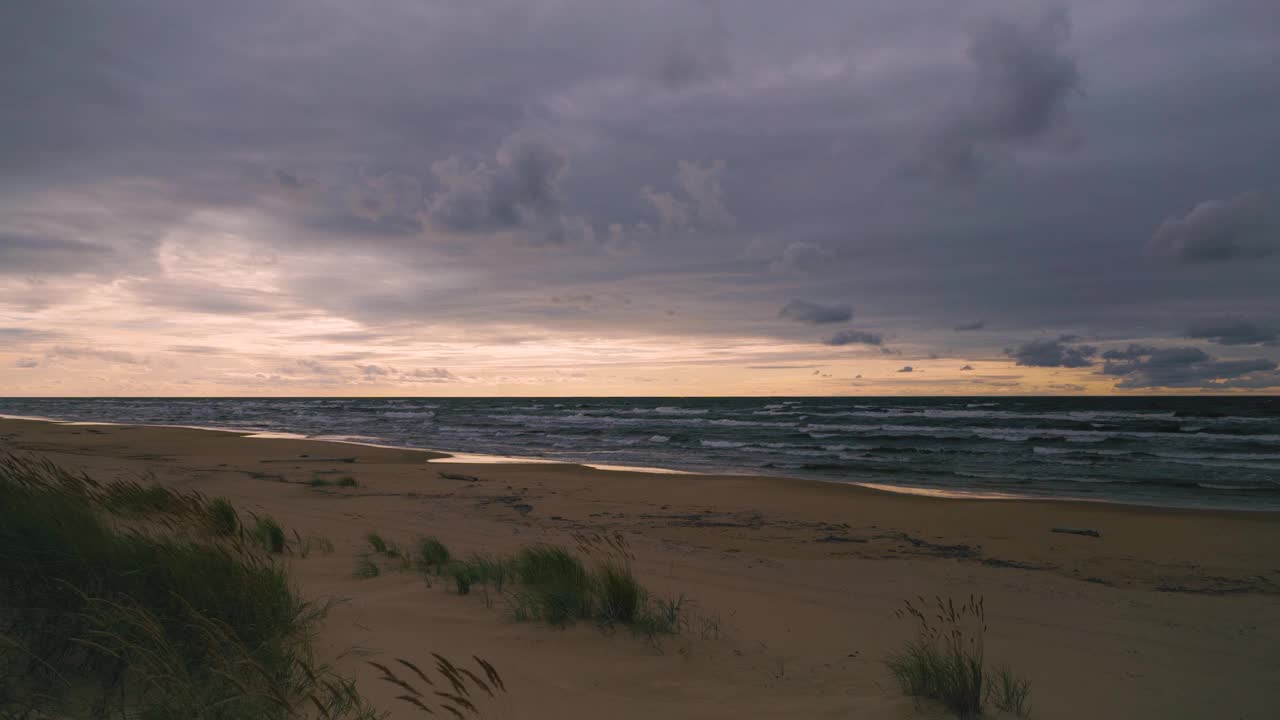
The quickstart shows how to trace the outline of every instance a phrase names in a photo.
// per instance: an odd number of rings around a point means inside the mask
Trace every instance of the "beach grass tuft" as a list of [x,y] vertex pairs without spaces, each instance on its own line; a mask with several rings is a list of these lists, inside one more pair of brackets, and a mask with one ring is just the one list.
[[660,598],[647,591],[634,575],[624,539],[612,540],[626,551],[611,553],[590,569],[575,552],[559,546],[542,544],[525,547],[513,556],[476,554],[465,560],[452,560],[448,549],[436,538],[421,539],[413,561],[428,579],[434,575],[448,577],[458,595],[472,594],[477,587],[482,588],[486,606],[493,606],[490,589],[507,597],[513,618],[519,622],[542,622],[555,627],[563,627],[581,620],[592,620],[602,627],[623,626],[653,641],[660,635],[680,633],[687,624],[685,598]]
[[595,574],[596,610],[597,617],[607,623],[631,624],[635,622],[644,608],[647,593],[637,580],[628,565],[618,561],[611,560],[603,563],[598,567]]
[[275,554],[282,554],[286,547],[286,540],[283,528],[272,516],[257,518],[252,535],[268,552]]
[[377,577],[381,574],[380,566],[367,555],[362,555],[357,557],[355,568],[353,573],[355,577],[365,579]]
[[450,562],[452,556],[447,546],[434,537],[426,537],[419,539],[414,561],[419,570],[425,574],[429,573],[440,574]]
[[211,533],[217,536],[231,536],[237,534],[240,530],[240,522],[238,514],[233,505],[227,500],[223,498],[214,498],[207,506],[205,515],[207,524]]
[[302,716],[304,707],[316,708],[324,718],[363,720],[377,717],[346,682],[314,659],[309,641],[328,607],[297,596],[282,564],[256,542],[243,542],[211,518],[228,516],[198,494],[153,489],[129,483],[104,483],[65,471],[43,460],[0,455],[0,717],[109,717],[283,720]]
[[1019,718],[1030,718],[1030,707],[1029,703],[1030,683],[1027,679],[1017,674],[1010,666],[1005,665],[998,668],[991,676],[991,683],[989,691],[990,700],[999,710],[1012,714]]
[[917,637],[900,652],[890,655],[885,663],[906,696],[937,700],[958,717],[966,720],[979,717],[988,698],[999,708],[1025,718],[1028,711],[1029,683],[1006,666],[993,674],[986,665],[984,635],[987,628],[983,598],[971,596],[961,604],[936,596],[931,606],[922,597],[915,603],[908,601],[896,614],[899,618],[911,620],[917,627]]
[[383,555],[388,555],[390,551],[390,547],[386,540],[379,535],[377,532],[367,534],[366,540],[374,552]]
[[358,486],[358,482],[353,476],[343,476],[336,481],[335,485],[339,487],[349,488]]
[[592,585],[591,578],[581,560],[564,548],[547,545],[538,545],[523,549],[514,559],[514,568],[523,588],[517,597],[523,609],[520,614],[531,619],[544,621],[554,626],[564,626],[578,619],[589,619],[592,614]]

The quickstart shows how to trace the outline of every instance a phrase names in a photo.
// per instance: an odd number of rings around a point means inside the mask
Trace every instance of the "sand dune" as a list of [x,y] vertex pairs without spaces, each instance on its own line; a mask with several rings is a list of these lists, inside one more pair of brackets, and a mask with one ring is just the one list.
[[[1280,515],[1169,510],[1082,503],[946,500],[807,481],[606,471],[552,464],[454,465],[431,453],[284,439],[253,439],[223,432],[0,420],[0,449],[37,453],[105,479],[152,473],[160,483],[226,497],[243,509],[273,515],[292,531],[332,539],[337,552],[289,559],[304,593],[344,598],[326,623],[323,643],[331,652],[360,647],[340,664],[359,677],[362,691],[397,718],[421,717],[364,663],[371,657],[483,656],[499,667],[510,690],[486,707],[486,718],[901,718],[946,716],[901,696],[881,661],[910,637],[913,629],[893,616],[904,597],[982,595],[986,598],[989,656],[1013,665],[1031,679],[1035,718],[1275,718],[1275,680],[1280,674]],[[459,552],[508,552],[534,542],[570,543],[571,531],[600,528],[623,532],[635,554],[637,573],[650,589],[689,599],[689,631],[653,644],[624,632],[604,632],[587,624],[560,630],[512,622],[503,597],[459,596],[392,567],[375,579],[356,579],[351,570],[371,530],[400,543],[431,533]],[[355,476],[355,488],[309,487],[315,476]],[[1050,533],[1060,526],[1098,529],[1100,538]],[[440,472],[475,476],[475,481],[442,478]]]

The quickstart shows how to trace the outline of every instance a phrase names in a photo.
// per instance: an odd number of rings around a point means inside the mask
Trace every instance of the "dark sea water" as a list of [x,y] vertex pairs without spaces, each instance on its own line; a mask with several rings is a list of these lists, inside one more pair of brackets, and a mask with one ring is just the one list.
[[1111,398],[856,398],[300,399],[0,399],[0,414],[88,421],[178,425],[296,433],[308,436],[450,451],[707,472],[752,473],[894,486],[947,492],[1090,499],[1143,504],[1280,510],[1280,397]]

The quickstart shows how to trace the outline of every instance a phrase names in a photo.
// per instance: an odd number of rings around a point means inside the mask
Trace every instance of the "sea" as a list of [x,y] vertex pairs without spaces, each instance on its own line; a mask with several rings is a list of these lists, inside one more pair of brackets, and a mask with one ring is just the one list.
[[0,398],[0,414],[77,421],[186,426],[301,435],[306,437],[483,455],[703,473],[770,475],[870,485],[898,491],[957,496],[1058,498],[1165,506],[1257,510],[1280,510],[1280,397],[991,397],[551,398],[40,398]]

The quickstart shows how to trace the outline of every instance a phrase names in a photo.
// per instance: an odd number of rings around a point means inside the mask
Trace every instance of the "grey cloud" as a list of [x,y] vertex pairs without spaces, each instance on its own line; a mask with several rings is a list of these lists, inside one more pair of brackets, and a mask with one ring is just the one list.
[[1138,358],[1145,355],[1149,355],[1156,351],[1155,347],[1146,345],[1136,344],[1129,344],[1127,348],[1117,349],[1110,349],[1102,353],[1102,357],[1107,360],[1130,360]]
[[694,10],[706,10],[699,13],[698,25],[692,28],[691,32],[679,35],[670,42],[658,71],[658,80],[669,90],[681,90],[725,76],[731,69],[726,46],[727,35],[719,2],[714,1],[701,3]]
[[971,322],[956,325],[953,329],[957,332],[975,331],[984,329],[986,324],[984,320],[979,320]]
[[406,373],[401,374],[400,379],[405,382],[442,383],[456,382],[460,379],[455,375],[446,369],[437,367],[428,369],[415,369]]
[[29,369],[38,367],[40,364],[38,360],[33,358],[20,358],[14,362],[14,367],[21,369]]
[[166,348],[167,351],[176,353],[187,354],[212,355],[223,354],[227,352],[224,348],[206,345],[171,345]]
[[975,369],[970,365],[966,364],[959,369],[962,371],[972,371]]
[[1133,345],[1112,359],[1108,359],[1101,372],[1122,378],[1115,387],[1124,389],[1201,387],[1210,388],[1249,387],[1263,388],[1280,385],[1280,376],[1275,373],[1277,362],[1264,358],[1233,360],[1216,360],[1200,349],[1188,346],[1161,348]]
[[445,383],[458,382],[459,378],[447,369],[437,367],[425,369],[420,368],[409,370],[404,370],[394,367],[371,364],[355,365],[366,382],[416,383]]
[[280,186],[292,190],[296,190],[301,189],[304,185],[303,181],[297,176],[284,170],[276,169],[272,172],[272,176]]
[[1081,76],[1075,59],[1066,48],[1071,32],[1070,18],[1066,7],[1056,7],[1046,11],[1039,17],[1028,20],[993,18],[973,33],[968,55],[978,71],[975,92],[975,115],[978,126],[997,139],[1024,140],[1035,138],[1050,129],[1062,117],[1068,97],[1080,90]]
[[291,339],[302,341],[314,341],[344,343],[366,343],[389,339],[392,337],[384,332],[369,330],[361,331],[343,331],[327,333],[314,333],[295,336]]
[[23,273],[57,273],[98,272],[102,263],[114,252],[111,248],[81,241],[50,237],[39,237],[0,233],[0,274]]
[[310,359],[299,359],[289,363],[278,367],[275,372],[282,375],[333,375],[338,373],[337,369],[314,360]]
[[506,139],[496,152],[495,161],[469,165],[456,156],[432,165],[432,172],[445,188],[431,199],[429,209],[431,217],[446,229],[462,233],[504,230],[530,225],[558,225],[561,220],[561,179],[567,165],[565,154],[545,140],[526,134],[516,134]]
[[1221,319],[1194,323],[1185,333],[1186,337],[1205,340],[1222,345],[1276,345],[1280,335],[1280,331],[1275,327],[1244,320]]
[[62,333],[18,327],[0,327],[0,338],[7,344],[11,346],[15,344],[53,340],[63,337]]
[[197,313],[220,315],[234,314],[238,315],[267,312],[278,309],[279,299],[267,293],[248,289],[209,284],[149,279],[132,282],[125,285],[137,298],[148,305],[169,307]]
[[815,324],[839,323],[849,321],[852,317],[852,307],[846,304],[826,305],[793,298],[779,310],[778,317],[804,323]]
[[[681,160],[678,165],[675,181],[682,197],[646,186],[641,189],[640,197],[650,205],[659,218],[661,228],[668,233],[696,230],[721,230],[732,228],[738,220],[726,207],[723,200],[724,191],[722,177],[726,168],[723,161],[712,161],[705,167],[699,164]],[[632,231],[643,233],[642,227]]]
[[1070,346],[1058,340],[1035,340],[1005,351],[1009,356],[1013,357],[1018,365],[1037,367],[1066,367],[1071,368],[1086,367],[1094,364],[1092,359],[1097,353],[1097,348],[1088,345]]
[[834,346],[841,346],[853,344],[862,344],[876,346],[880,346],[884,343],[883,336],[877,333],[855,330],[846,330],[835,333],[833,336],[824,340],[824,344]]
[[989,151],[1004,146],[1025,144],[1040,139],[1062,122],[1069,98],[1080,91],[1082,77],[1076,60],[1066,47],[1072,33],[1070,17],[1066,7],[1053,7],[1033,16],[993,17],[975,27],[970,36],[968,58],[975,72],[973,93],[969,103],[957,111],[925,147],[924,169],[951,180],[971,178],[981,173],[987,165]]
[[371,364],[359,364],[355,366],[365,378],[367,380],[371,380],[392,375],[395,371],[394,368],[387,367]]
[[72,360],[91,359],[117,364],[134,365],[145,365],[150,361],[146,358],[129,352],[68,346],[58,346],[49,350],[45,356],[49,358],[68,359]]
[[780,257],[770,266],[772,270],[781,271],[814,272],[821,270],[832,260],[832,255],[819,244],[803,241],[791,242],[783,249]]
[[1266,202],[1260,192],[1246,192],[1224,200],[1209,200],[1199,203],[1184,216],[1171,216],[1160,225],[1148,245],[1149,252],[1157,255],[1168,256],[1185,263],[1213,263],[1268,256],[1280,250],[1280,227],[1270,215]]

